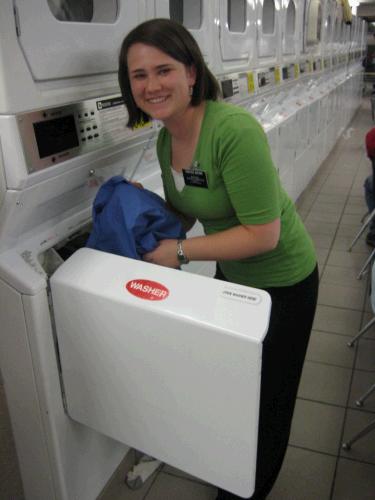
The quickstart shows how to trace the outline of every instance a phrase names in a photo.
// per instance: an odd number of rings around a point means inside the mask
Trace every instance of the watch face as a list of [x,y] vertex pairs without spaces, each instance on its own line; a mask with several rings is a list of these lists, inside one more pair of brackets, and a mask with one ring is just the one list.
[[181,241],[180,240],[177,244],[177,257],[180,264],[187,264],[189,261],[186,257],[183,250]]

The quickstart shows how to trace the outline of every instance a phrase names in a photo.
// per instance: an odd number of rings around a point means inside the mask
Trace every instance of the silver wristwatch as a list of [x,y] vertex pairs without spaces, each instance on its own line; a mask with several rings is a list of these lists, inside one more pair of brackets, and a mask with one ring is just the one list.
[[189,259],[186,256],[183,249],[182,244],[183,240],[178,240],[177,243],[177,258],[180,265],[189,263]]

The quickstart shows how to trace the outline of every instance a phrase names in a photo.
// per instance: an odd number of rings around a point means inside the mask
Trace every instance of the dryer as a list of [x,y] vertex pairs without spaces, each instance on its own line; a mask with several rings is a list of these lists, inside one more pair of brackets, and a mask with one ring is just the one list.
[[322,25],[323,19],[323,4],[322,0],[307,0],[305,6],[305,13],[303,29],[303,47],[304,53],[313,54],[321,54],[321,48]]
[[237,0],[238,1],[219,0],[218,5],[218,11],[219,37],[218,44],[220,48],[220,62],[219,73],[226,73],[230,71],[243,71],[255,67],[256,63],[256,55],[255,51],[256,43],[256,30],[255,1]]
[[286,62],[289,61],[294,62],[299,59],[302,49],[302,29],[304,10],[304,3],[300,0],[283,0],[281,6],[282,32],[282,62]]
[[217,43],[218,35],[218,16],[216,2],[205,1],[201,0],[155,0],[155,17],[169,18],[184,25],[195,38],[201,50],[207,64],[214,73],[218,73],[219,64],[218,59]]
[[53,106],[100,95],[118,93],[117,73],[119,48],[125,33],[140,22],[154,15],[153,4],[150,0],[141,0],[135,4],[130,0],[93,0],[86,2],[58,2],[54,0],[34,0],[30,1],[14,0],[3,0],[2,5],[2,14],[0,20],[0,29],[2,36],[0,47],[0,64],[2,69],[0,77],[0,109],[2,113],[13,113]]

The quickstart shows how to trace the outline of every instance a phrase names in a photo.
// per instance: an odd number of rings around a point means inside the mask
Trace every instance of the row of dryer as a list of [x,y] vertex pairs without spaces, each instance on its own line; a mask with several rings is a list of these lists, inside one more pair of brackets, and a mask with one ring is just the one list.
[[336,67],[344,62],[363,57],[366,45],[366,23],[353,15],[351,26],[344,23],[342,2],[334,0],[141,0],[135,4],[130,0],[88,0],[77,2],[66,0],[35,0],[31,2],[4,0],[0,25],[3,35],[0,50],[0,62],[4,70],[0,86],[0,109],[2,113],[16,113],[117,92],[117,58],[122,39],[127,32],[141,21],[154,17],[168,17],[183,23],[196,38],[211,69],[217,75],[262,68],[267,73],[259,78],[264,81],[270,68],[277,68],[276,83],[290,78],[291,64],[311,65],[318,70]]

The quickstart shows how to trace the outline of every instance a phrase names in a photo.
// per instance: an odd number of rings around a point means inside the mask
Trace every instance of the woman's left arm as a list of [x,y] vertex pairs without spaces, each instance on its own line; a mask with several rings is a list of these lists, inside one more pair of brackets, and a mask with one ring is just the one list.
[[[269,223],[254,225],[240,225],[211,235],[205,236],[194,237],[183,240],[183,249],[186,256],[189,260],[207,261],[234,260],[246,258],[267,252],[273,250],[278,244],[280,233],[280,219],[278,218]],[[168,239],[160,241],[159,246],[155,250],[144,255],[145,261],[169,267],[178,268],[179,264],[177,257],[177,240]]]
[[[222,124],[216,126],[217,138],[212,139],[217,156],[215,162],[222,178],[229,198],[239,222],[236,226],[210,235],[189,238],[183,241],[182,245],[184,253],[189,260],[207,261],[238,260],[271,251],[278,245],[281,227],[280,216],[279,181],[271,157],[265,134],[260,125],[248,114],[234,114]],[[177,256],[177,240],[163,240],[155,250],[145,255],[143,260],[170,267],[179,267]]]

